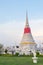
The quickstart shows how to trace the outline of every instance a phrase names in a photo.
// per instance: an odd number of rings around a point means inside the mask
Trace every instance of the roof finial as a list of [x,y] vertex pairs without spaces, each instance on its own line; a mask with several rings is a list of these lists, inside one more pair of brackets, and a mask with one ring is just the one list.
[[26,10],[26,27],[28,27],[29,26],[28,21],[28,14]]

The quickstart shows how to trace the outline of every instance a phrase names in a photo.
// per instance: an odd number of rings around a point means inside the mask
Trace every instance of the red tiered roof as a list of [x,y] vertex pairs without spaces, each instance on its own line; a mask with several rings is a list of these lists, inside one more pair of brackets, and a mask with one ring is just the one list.
[[24,28],[24,33],[31,33],[31,32],[30,28]]

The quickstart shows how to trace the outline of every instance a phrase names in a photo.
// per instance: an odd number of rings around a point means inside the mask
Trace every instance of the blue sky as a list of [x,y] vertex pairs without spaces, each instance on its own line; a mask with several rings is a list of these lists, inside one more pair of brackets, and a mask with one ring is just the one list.
[[[0,0],[0,43],[7,44],[8,42],[10,46],[11,43],[13,43],[17,40],[19,41],[17,41],[18,43],[21,39],[23,34],[23,30],[25,25],[26,15],[26,9],[28,13],[28,17],[29,23],[31,28],[32,34],[36,41],[38,40],[40,40],[38,41],[43,40],[43,0]],[[18,35],[18,39],[17,37]],[[21,26],[21,24],[22,24],[22,25]]]
[[0,23],[5,23],[6,21],[7,19],[7,21],[16,19],[17,21],[21,20],[25,20],[26,9],[28,11],[28,15],[29,19],[33,18],[31,19],[36,19],[43,18],[43,0],[1,0],[0,3]]

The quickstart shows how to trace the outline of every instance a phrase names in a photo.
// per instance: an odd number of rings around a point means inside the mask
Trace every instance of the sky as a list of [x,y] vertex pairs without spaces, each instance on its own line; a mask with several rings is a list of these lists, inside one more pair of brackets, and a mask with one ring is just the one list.
[[15,45],[19,44],[22,38],[24,30],[26,19],[26,10],[28,13],[28,19],[31,30],[32,35],[36,43],[42,43],[43,41],[43,0],[0,0],[0,43],[6,45]]

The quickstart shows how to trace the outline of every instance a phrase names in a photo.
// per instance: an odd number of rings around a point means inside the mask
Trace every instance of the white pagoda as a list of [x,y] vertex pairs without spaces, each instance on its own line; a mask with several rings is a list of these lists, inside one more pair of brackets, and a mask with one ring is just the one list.
[[29,26],[27,12],[26,15],[26,24],[24,30],[23,36],[20,44],[20,50],[21,48],[20,54],[22,54],[29,55],[30,53],[31,52],[35,50],[36,48],[36,44],[31,33],[31,30]]

